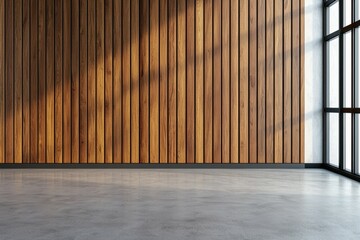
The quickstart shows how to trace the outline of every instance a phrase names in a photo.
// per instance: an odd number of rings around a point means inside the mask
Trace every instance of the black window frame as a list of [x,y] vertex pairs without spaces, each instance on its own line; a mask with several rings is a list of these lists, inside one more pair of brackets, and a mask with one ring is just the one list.
[[[355,43],[356,29],[358,29],[358,38],[360,38],[360,19],[355,21],[355,17],[360,15],[360,12],[357,12],[356,3],[360,5],[360,0],[351,0],[351,23],[343,27],[344,19],[344,2],[349,0],[324,0],[323,5],[323,163],[325,167],[355,179],[360,180],[359,163],[360,159],[359,152],[360,150],[355,148],[355,140],[360,141],[360,136],[354,136],[359,133],[355,131],[355,115],[360,118],[360,106],[355,107],[355,94],[360,97],[360,91],[355,93],[356,89],[355,88],[355,59],[359,61],[360,57],[355,55]],[[327,77],[328,66],[327,43],[337,37],[339,38],[339,58],[338,62],[339,66],[339,96],[339,100],[338,107],[328,107],[327,100],[328,100]],[[337,113],[339,117],[339,134],[338,145],[339,152],[338,167],[336,167],[327,162],[328,158],[327,136],[328,138],[327,116],[331,113]],[[350,31],[351,31],[351,107],[344,107],[344,36],[344,35]],[[351,114],[351,171],[345,170],[344,145],[344,118],[345,114]],[[327,34],[328,15],[327,17],[329,7],[337,2],[339,3],[339,12],[338,16],[339,28],[334,32]],[[360,55],[360,43],[356,47]],[[358,78],[358,83],[359,85],[360,78]]]

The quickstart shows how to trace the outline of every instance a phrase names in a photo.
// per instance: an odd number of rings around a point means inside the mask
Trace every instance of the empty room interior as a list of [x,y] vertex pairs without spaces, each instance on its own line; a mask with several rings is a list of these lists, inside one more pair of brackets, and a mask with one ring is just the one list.
[[0,240],[159,240],[163,239],[184,240],[234,239],[247,240],[360,240],[360,0],[0,0]]

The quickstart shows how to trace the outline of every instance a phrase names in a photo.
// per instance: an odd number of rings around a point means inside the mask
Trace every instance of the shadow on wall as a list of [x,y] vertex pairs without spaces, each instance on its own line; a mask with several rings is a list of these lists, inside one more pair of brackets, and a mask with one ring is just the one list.
[[[0,110],[5,119],[0,118],[0,162],[48,163],[179,162],[250,162],[254,155],[267,162],[287,162],[292,152],[299,152],[299,146],[294,150],[291,141],[300,143],[301,120],[307,117],[301,115],[300,84],[300,7],[290,1],[184,0],[173,1],[161,0],[96,0],[56,1],[34,0],[29,1],[10,0],[0,3],[0,22],[2,33],[0,52],[0,73],[4,81],[0,81]],[[242,25],[242,13],[247,15],[248,24]]]

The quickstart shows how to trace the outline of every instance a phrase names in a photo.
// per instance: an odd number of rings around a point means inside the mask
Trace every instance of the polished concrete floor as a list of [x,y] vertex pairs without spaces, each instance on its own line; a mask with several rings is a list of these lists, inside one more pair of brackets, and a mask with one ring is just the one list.
[[360,239],[360,184],[325,170],[316,169],[298,170],[200,169],[54,169],[50,170],[32,169],[1,169],[0,174],[0,240],[72,239],[81,240],[119,240],[204,239],[208,240],[213,239],[310,239],[319,240]]

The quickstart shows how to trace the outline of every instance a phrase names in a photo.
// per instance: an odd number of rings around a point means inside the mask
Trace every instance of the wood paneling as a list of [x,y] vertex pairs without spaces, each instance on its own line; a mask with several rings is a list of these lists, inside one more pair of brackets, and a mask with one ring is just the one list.
[[71,147],[71,163],[79,163],[80,159],[79,146],[80,146],[79,133],[80,126],[79,124],[80,96],[79,97],[80,92],[79,85],[80,81],[79,77],[80,59],[80,13],[79,15],[80,5],[79,0],[73,0],[71,7]]
[[0,2],[0,163],[302,163],[304,147],[304,46],[303,1],[261,0],[104,0],[58,0],[8,0]]
[[[13,163],[14,159],[14,100],[13,96],[14,84],[14,56],[13,52],[14,44],[14,21],[13,23],[14,15],[14,4],[13,0],[5,2],[5,58],[5,116],[6,120],[5,125],[5,163]],[[35,87],[31,88],[34,89]]]
[[[87,109],[88,113],[87,120],[88,127],[87,129],[88,133],[87,138],[88,143],[87,150],[87,163],[96,163],[96,47],[96,10],[96,0],[88,0],[87,3],[87,10],[88,8],[87,16],[87,79],[87,83],[88,89],[87,94],[88,100],[87,98],[88,104]],[[84,66],[84,72],[86,68]]]
[[0,4],[0,163],[4,163],[5,161],[5,126],[6,122],[5,109],[5,35],[5,1],[1,1]]
[[131,31],[131,163],[138,163],[139,161],[139,100],[139,5],[138,0],[131,0],[131,20],[132,24]]

